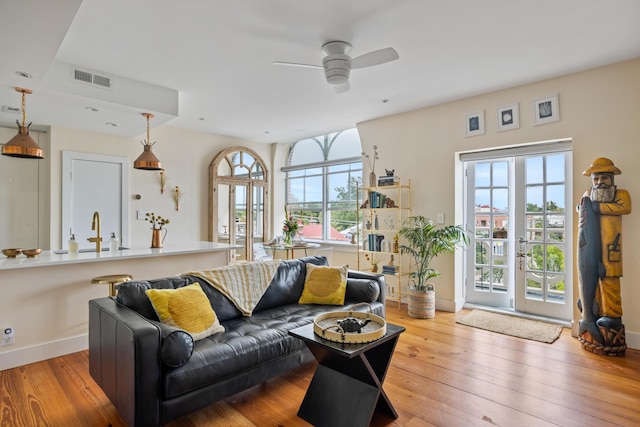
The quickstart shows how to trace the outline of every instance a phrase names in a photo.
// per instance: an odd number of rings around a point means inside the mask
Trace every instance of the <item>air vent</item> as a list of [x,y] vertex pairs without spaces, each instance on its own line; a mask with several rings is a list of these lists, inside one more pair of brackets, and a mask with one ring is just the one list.
[[94,73],[93,80],[93,84],[109,88],[111,87],[111,79],[107,77],[96,75]]
[[92,79],[93,75],[90,73],[76,69],[75,71],[74,69],[74,79],[80,81],[87,83],[92,83]]
[[2,112],[6,113],[19,114],[20,114],[21,110],[21,109],[17,107],[13,107],[4,105],[2,108]]
[[111,88],[112,84],[111,82],[111,78],[103,75],[99,75],[85,70],[73,69],[73,79],[80,82],[97,86],[104,88]]

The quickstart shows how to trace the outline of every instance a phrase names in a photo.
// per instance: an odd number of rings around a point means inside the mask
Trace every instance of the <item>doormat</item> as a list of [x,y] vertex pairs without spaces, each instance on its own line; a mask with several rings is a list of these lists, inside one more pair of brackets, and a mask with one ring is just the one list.
[[547,343],[553,343],[560,336],[563,327],[560,325],[495,313],[479,310],[474,310],[469,313],[458,318],[456,323],[517,337]]

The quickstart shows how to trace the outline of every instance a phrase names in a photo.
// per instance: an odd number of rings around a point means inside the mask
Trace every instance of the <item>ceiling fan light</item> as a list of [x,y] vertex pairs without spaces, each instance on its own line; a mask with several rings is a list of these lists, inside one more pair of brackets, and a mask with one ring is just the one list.
[[133,166],[135,169],[146,170],[159,170],[163,169],[161,163],[157,157],[153,154],[152,149],[152,143],[150,143],[149,130],[149,119],[153,117],[153,114],[147,113],[142,113],[142,115],[146,117],[147,121],[147,138],[143,145],[144,147],[142,154],[135,160]]
[[327,82],[332,85],[342,85],[348,83],[348,76],[340,75],[334,75],[330,76],[327,76]]

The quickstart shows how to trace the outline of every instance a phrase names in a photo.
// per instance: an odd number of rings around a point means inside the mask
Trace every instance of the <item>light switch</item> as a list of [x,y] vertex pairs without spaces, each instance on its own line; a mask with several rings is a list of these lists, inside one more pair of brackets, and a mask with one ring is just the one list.
[[445,214],[443,213],[438,213],[437,216],[437,223],[440,224],[444,224],[445,222]]

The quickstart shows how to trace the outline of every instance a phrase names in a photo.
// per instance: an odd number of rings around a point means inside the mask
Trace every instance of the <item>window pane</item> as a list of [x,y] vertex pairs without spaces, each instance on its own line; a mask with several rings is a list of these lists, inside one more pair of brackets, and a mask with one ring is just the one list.
[[491,163],[477,163],[475,169],[475,187],[486,187],[490,186],[490,169]]
[[526,160],[526,184],[543,183],[543,157],[528,157]]
[[493,186],[508,186],[508,162],[494,162],[493,165]]
[[543,186],[529,186],[526,190],[526,212],[543,212]]
[[508,189],[492,189],[493,195],[493,214],[500,213],[506,213],[508,208]]
[[547,211],[556,212],[564,212],[565,189],[565,185],[547,185]]
[[[362,185],[362,161],[348,162],[291,171],[287,173],[287,204],[301,214],[304,225],[304,238],[349,241],[351,233],[355,233],[357,212],[357,191]],[[327,161],[336,162],[342,159],[360,158],[362,150],[359,136],[356,129],[347,130],[299,141],[293,144],[289,154],[288,166],[312,164],[317,165]]]
[[547,182],[565,182],[565,154],[563,153],[561,154],[549,155],[546,157],[547,163],[546,168]]

